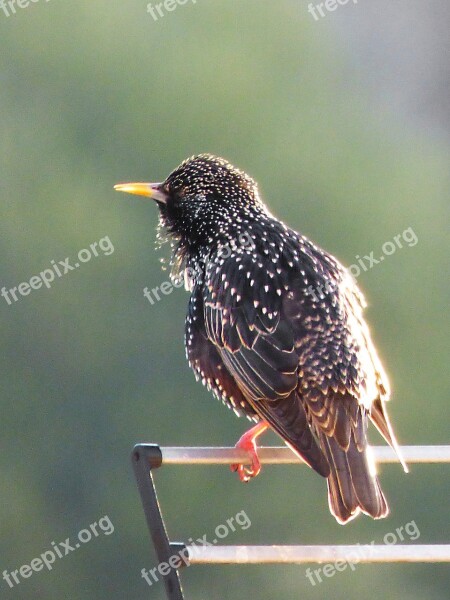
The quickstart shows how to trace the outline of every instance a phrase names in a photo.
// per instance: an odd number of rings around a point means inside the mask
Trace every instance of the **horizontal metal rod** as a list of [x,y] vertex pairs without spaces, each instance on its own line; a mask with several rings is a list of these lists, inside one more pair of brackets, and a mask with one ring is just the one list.
[[[249,462],[249,456],[245,451],[231,447],[161,447],[162,463],[176,465],[191,464],[204,465],[240,463],[245,463]],[[450,446],[404,446],[400,449],[404,460],[408,463],[450,463]],[[260,447],[257,452],[262,464],[291,464],[303,462],[289,447]],[[371,448],[376,461],[380,463],[398,463],[398,459],[393,449],[387,446],[377,446]]]
[[407,562],[411,563],[424,562],[450,562],[450,545],[369,545],[356,545],[318,546],[282,546],[278,545],[268,546],[218,546],[196,547],[188,546],[189,554],[189,560],[191,564],[245,564],[290,563],[294,564],[331,562],[342,561],[352,564],[363,563]]

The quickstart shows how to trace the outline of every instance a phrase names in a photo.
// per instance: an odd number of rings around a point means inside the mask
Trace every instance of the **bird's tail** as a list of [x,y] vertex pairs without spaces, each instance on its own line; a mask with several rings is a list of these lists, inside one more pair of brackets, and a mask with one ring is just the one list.
[[385,517],[389,514],[389,509],[375,472],[375,467],[370,448],[365,440],[355,441],[353,431],[350,437],[348,449],[343,449],[334,438],[320,432],[320,445],[330,465],[331,472],[327,480],[328,484],[328,493],[330,510],[339,523],[343,524],[355,517],[361,511],[377,519]]

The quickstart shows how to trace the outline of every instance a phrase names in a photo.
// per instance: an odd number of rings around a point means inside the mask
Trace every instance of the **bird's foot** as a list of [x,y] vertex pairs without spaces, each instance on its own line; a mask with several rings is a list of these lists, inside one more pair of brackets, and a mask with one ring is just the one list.
[[261,464],[257,453],[256,438],[266,430],[268,426],[266,423],[257,423],[259,424],[252,428],[243,435],[241,437],[234,447],[244,450],[249,453],[251,460],[251,466],[243,464],[232,464],[230,467],[233,472],[237,472],[241,482],[247,482],[252,478],[257,476],[261,470]]

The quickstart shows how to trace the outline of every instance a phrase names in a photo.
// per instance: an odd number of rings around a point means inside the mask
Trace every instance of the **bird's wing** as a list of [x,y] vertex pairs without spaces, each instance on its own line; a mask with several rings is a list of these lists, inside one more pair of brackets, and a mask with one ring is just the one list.
[[317,471],[325,476],[329,474],[329,466],[309,426],[305,410],[298,393],[298,378],[299,360],[292,328],[283,311],[283,295],[288,293],[285,281],[285,270],[274,266],[269,268],[248,256],[242,255],[238,261],[234,258],[222,261],[219,269],[212,261],[207,270],[203,290],[204,321],[207,338],[214,344],[228,372],[236,382],[245,397],[258,415],[267,421],[276,432]]
[[390,399],[390,388],[388,379],[371,338],[369,329],[363,318],[362,312],[366,305],[364,298],[354,284],[351,288],[347,287],[346,292],[346,298],[352,308],[352,312],[357,321],[359,334],[361,339],[360,343],[364,348],[367,354],[366,361],[370,363],[372,376],[376,392],[370,405],[369,414],[371,420],[385,440],[395,451],[402,465],[405,472],[408,472],[408,468],[403,458],[384,403]]
[[387,438],[395,444],[383,406],[383,399],[388,393],[388,384],[362,315],[364,301],[357,288],[345,271],[336,264],[333,285],[317,296],[307,299],[301,285],[291,285],[291,295],[286,297],[284,309],[293,330],[299,356],[299,377],[302,399],[321,448],[331,468],[331,472],[328,482],[330,510],[342,524],[352,518],[361,510],[377,519],[387,515],[388,507],[375,473],[375,466],[368,447],[366,434],[369,415],[373,420],[378,419],[378,427],[387,433]]
[[320,297],[305,298],[305,290],[298,283],[291,286],[291,295],[285,299],[284,308],[294,333],[300,364],[299,376],[302,390],[302,398],[315,427],[329,438],[333,437],[342,449],[347,451],[352,439],[360,451],[366,446],[366,433],[368,416],[372,420],[387,441],[396,450],[402,465],[406,467],[399,453],[397,444],[383,402],[389,398],[389,383],[372,341],[368,327],[363,317],[365,300],[348,273],[334,258],[324,254],[334,278],[333,286],[329,287]]
[[193,292],[189,304],[186,320],[186,337],[185,342],[187,357],[190,365],[193,370],[197,380],[201,380],[206,387],[213,392],[216,397],[229,407],[233,409],[238,416],[247,415],[250,419],[257,414],[246,399],[238,385],[226,368],[216,346],[206,335],[203,314],[203,298],[198,287]]

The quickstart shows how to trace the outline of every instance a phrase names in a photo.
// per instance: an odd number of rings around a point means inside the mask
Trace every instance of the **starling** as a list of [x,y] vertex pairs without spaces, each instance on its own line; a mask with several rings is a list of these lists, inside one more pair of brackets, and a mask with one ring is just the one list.
[[276,432],[294,452],[319,474],[327,479],[330,510],[339,523],[345,523],[362,511],[375,519],[385,517],[390,511],[377,478],[366,435],[369,418],[397,454],[405,469],[385,407],[390,394],[388,381],[362,315],[365,301],[349,272],[332,256],[273,216],[260,198],[256,181],[221,158],[203,153],[186,160],[161,183],[136,183],[115,185],[116,190],[152,197],[160,210],[160,222],[172,239],[175,275],[183,275],[190,297],[185,325],[185,343],[187,358],[197,378],[239,416],[244,415],[257,424],[238,440],[237,446],[248,451],[252,459],[252,466],[232,465],[243,482],[258,474],[260,469],[255,440],[267,427]]

